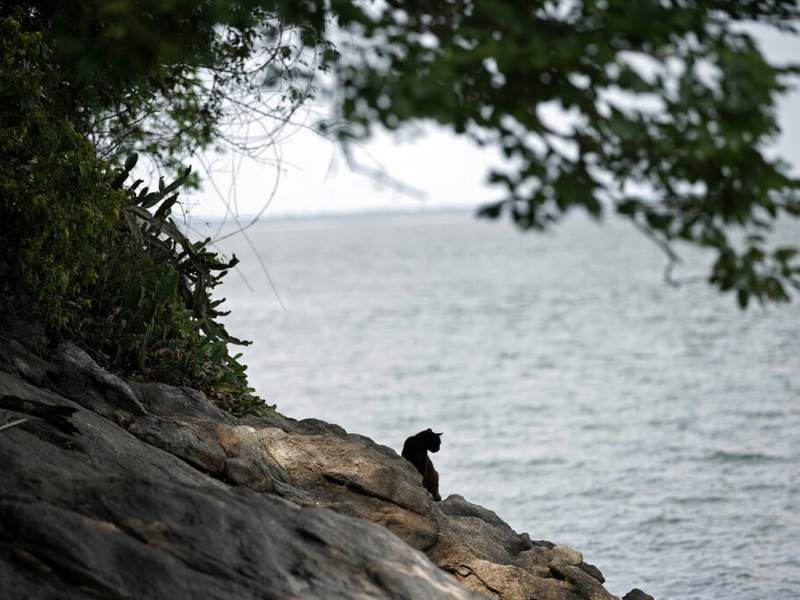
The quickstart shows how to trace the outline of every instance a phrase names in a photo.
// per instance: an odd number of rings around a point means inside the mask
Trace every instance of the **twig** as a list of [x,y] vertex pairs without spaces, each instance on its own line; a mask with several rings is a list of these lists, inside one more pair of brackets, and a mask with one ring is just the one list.
[[664,280],[666,284],[672,287],[679,287],[681,283],[674,279],[672,274],[676,265],[682,262],[680,258],[670,245],[668,241],[660,237],[648,227],[640,222],[634,217],[630,221],[638,230],[655,244],[666,254],[668,262],[665,267],[664,276]]
[[0,432],[22,424],[28,421],[28,419],[26,418],[22,418],[15,421],[10,422],[0,426]]
[[643,234],[663,251],[667,257],[667,262],[664,272],[664,280],[667,285],[674,288],[678,288],[684,285],[698,283],[706,281],[703,276],[693,276],[678,278],[674,278],[673,273],[675,267],[683,262],[681,258],[674,250],[666,239],[660,237],[652,230],[644,224],[638,221],[634,218],[631,218],[631,223]]
[[[246,230],[255,224],[260,218],[270,205],[277,192],[278,186],[280,179],[280,167],[276,171],[276,177],[275,182],[268,198],[260,210],[249,223],[242,225],[237,216],[231,209],[230,202],[224,197],[211,176],[210,170],[208,166],[201,156],[197,157],[208,175],[213,188],[219,197],[226,209],[226,218],[229,214],[237,227],[234,231],[212,240],[215,244],[234,235],[241,234],[244,239],[255,255],[271,289],[278,303],[283,311],[287,311],[274,282],[261,255],[247,234]],[[280,157],[276,155],[276,160],[280,165]],[[273,151],[277,152],[277,150],[273,148]]]
[[68,419],[76,412],[76,408],[60,405],[52,405],[32,400],[28,400],[11,395],[5,394],[0,395],[0,409],[3,409],[25,414],[43,419],[51,425],[64,433],[71,434],[80,434],[80,432]]

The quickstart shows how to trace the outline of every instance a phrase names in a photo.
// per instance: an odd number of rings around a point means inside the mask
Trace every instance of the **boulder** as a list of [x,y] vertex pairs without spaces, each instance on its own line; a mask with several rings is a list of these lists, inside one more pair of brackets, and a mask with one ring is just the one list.
[[[474,592],[501,599],[610,600],[602,574],[575,549],[516,533],[498,515],[455,494],[435,503],[414,467],[392,449],[314,418],[298,421],[276,414],[268,417],[237,419],[215,407],[200,391],[158,384],[129,382],[100,368],[86,352],[64,343],[49,354],[0,336],[0,395],[76,410],[68,419],[75,432],[36,417],[0,434],[0,454],[5,458],[0,480],[0,586],[13,597],[123,597],[410,598],[471,598]],[[0,410],[0,424],[20,414]]]
[[634,588],[624,596],[622,600],[654,600],[653,596],[650,595],[637,588]]
[[[7,598],[274,598],[472,598],[472,593],[384,527],[322,508],[303,507],[272,494],[264,494],[244,486],[231,486],[197,468],[197,464],[211,464],[225,456],[221,448],[190,461],[199,441],[211,448],[214,437],[210,434],[192,439],[168,420],[146,416],[135,419],[128,432],[114,421],[66,399],[18,381],[13,391],[46,404],[76,409],[69,420],[77,432],[66,436],[38,417],[1,433],[0,508],[0,587]],[[159,430],[157,441],[180,449],[180,457],[137,436],[137,432]],[[0,379],[0,395],[12,391],[6,379]],[[0,410],[0,423],[12,413]]]

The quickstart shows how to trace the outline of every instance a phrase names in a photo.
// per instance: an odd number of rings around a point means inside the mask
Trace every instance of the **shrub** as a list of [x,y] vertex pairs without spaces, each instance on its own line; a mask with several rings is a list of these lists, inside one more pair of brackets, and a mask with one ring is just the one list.
[[129,376],[200,388],[221,407],[236,414],[259,414],[271,409],[247,385],[244,365],[228,352],[228,345],[245,343],[230,336],[219,321],[221,301],[211,301],[211,292],[237,260],[225,262],[207,248],[209,242],[190,242],[169,217],[180,187],[189,175],[188,170],[169,186],[160,180],[157,191],[137,190],[140,182],[124,188],[123,184],[135,162],[135,156],[120,170],[98,157],[95,147],[73,127],[68,87],[51,68],[49,51],[39,32],[27,32],[13,15],[0,18],[0,243],[6,251],[0,256],[0,310],[16,312],[42,321],[53,335],[74,340],[89,350],[103,365]]
[[0,18],[0,199],[0,243],[7,251],[0,258],[0,279],[5,297],[15,291],[16,301],[32,305],[50,328],[67,328],[77,311],[85,307],[88,289],[97,281],[105,255],[97,250],[106,248],[117,224],[123,191],[113,189],[107,164],[97,159],[93,146],[73,128],[60,106],[60,84],[47,68],[48,49],[37,32],[24,32],[14,17]]
[[[92,310],[80,327],[81,336],[106,355],[108,361],[117,368],[140,377],[178,385],[190,385],[201,388],[221,407],[237,415],[262,413],[270,410],[248,385],[244,365],[228,351],[228,344],[244,345],[249,343],[230,336],[218,319],[226,314],[218,309],[223,300],[212,301],[211,292],[238,261],[235,257],[226,262],[208,249],[209,239],[195,243],[185,237],[168,214],[178,198],[177,190],[190,175],[188,168],[177,180],[166,186],[162,179],[156,191],[143,190],[137,194],[138,181],[126,189],[126,205],[113,239],[115,252],[105,265],[92,302]],[[120,185],[135,164],[135,155],[116,176],[115,184]]]

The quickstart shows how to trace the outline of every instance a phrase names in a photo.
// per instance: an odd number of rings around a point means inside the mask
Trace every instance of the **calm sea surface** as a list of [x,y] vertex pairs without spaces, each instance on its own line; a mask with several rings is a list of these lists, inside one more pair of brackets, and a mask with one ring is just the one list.
[[[662,283],[663,260],[657,249],[622,222],[599,226],[575,217],[549,235],[521,234],[505,223],[488,223],[458,214],[331,218],[261,223],[248,233],[269,269],[287,310],[282,311],[244,238],[225,241],[223,248],[242,257],[242,277],[232,272],[224,286],[231,333],[255,341],[244,353],[251,381],[260,394],[289,416],[323,418],[400,451],[404,438],[429,426],[444,431],[442,451],[433,457],[441,477],[441,494],[457,493],[494,510],[517,530],[578,548],[605,573],[608,589],[620,596],[636,585],[660,599],[800,599],[800,304],[739,312],[731,296],[720,296],[701,283],[673,290]],[[699,257],[683,269],[687,275],[705,273],[706,260]],[[784,232],[797,243],[800,231]]]

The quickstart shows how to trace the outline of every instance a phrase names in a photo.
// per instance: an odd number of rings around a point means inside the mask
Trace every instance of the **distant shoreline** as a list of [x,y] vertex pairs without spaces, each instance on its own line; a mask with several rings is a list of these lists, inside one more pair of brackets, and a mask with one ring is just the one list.
[[[425,208],[415,207],[406,209],[396,208],[373,208],[349,210],[323,211],[292,213],[264,214],[259,218],[258,223],[275,223],[320,220],[366,220],[378,217],[396,217],[422,215],[427,216],[460,214],[465,215],[474,215],[478,207],[470,205],[458,205],[456,206],[442,206]],[[216,225],[233,222],[231,217],[195,215],[190,214],[186,217],[185,221],[191,224],[200,224]],[[237,220],[242,224],[248,223],[256,216],[252,214],[237,215]]]

